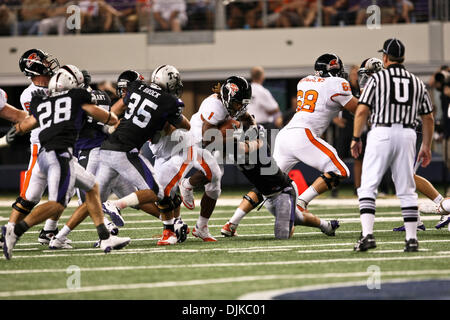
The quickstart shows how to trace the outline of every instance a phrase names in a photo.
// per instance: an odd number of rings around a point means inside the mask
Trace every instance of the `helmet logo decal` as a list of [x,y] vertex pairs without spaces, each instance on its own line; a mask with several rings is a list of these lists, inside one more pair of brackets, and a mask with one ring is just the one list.
[[229,93],[231,97],[234,97],[239,90],[239,88],[236,84],[232,83],[228,83],[227,86],[228,90],[229,88]]
[[33,53],[29,56],[28,56],[26,64],[27,67],[30,67],[35,61],[39,61],[38,55],[35,53]]
[[339,65],[337,59],[334,59],[330,61],[329,66],[330,69],[338,69],[339,67]]

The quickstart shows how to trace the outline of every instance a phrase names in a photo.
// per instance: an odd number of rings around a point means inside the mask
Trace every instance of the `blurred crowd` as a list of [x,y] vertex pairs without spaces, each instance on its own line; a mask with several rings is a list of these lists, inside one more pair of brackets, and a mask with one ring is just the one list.
[[[80,33],[137,32],[144,32],[150,29],[157,31],[212,30],[215,26],[216,0],[84,0],[80,1],[60,0],[0,0],[0,35],[36,35]],[[318,0],[270,0],[264,1],[220,0],[225,9],[225,29],[252,28],[308,27],[319,25],[360,25],[366,23],[368,6],[375,4],[381,8],[381,23],[414,23],[428,20],[428,0],[321,0],[321,22],[318,21]],[[67,28],[66,19],[74,13],[67,8],[76,4],[80,13],[80,29]]]

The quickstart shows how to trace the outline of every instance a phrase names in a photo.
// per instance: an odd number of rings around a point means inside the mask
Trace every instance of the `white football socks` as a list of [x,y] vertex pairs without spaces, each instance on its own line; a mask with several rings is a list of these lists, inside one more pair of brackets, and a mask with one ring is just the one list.
[[405,229],[406,233],[406,240],[412,239],[417,239],[417,223],[415,222],[404,222]]
[[[362,228],[362,233],[363,237],[367,236],[369,234],[373,234],[373,228],[374,224],[375,216],[376,215],[368,213],[370,214],[365,213],[367,214],[361,214],[360,216]],[[414,228],[418,227],[416,226],[418,225],[414,222],[415,224]]]
[[140,205],[139,204],[139,201],[136,193],[132,193],[114,202],[116,206],[120,209],[123,209],[127,207]]
[[247,213],[243,210],[239,208],[237,208],[235,212],[229,221],[230,223],[238,225],[243,218],[244,218]]
[[56,229],[57,227],[57,223],[59,222],[51,219],[47,219],[44,226],[43,230],[46,231],[51,231]]
[[199,216],[198,220],[197,221],[197,225],[199,229],[203,228],[203,227],[207,226],[209,219],[210,218],[204,218],[206,217]]
[[319,194],[313,186],[312,185],[306,189],[298,198],[299,199],[303,201],[307,204],[309,204],[310,201],[319,195]]

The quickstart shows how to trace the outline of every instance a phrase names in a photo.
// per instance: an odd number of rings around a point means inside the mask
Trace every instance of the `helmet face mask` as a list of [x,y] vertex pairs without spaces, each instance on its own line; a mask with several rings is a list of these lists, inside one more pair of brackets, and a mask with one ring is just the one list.
[[159,86],[166,92],[176,97],[176,98],[180,98],[183,92],[183,85],[181,79],[180,73],[174,66],[168,65],[161,65],[154,70],[151,76],[151,82]]
[[41,75],[50,77],[53,76],[60,66],[59,61],[55,58],[54,58],[49,54],[38,49],[32,49],[25,52],[22,56],[19,61],[19,66],[21,71],[28,77],[41,76]]
[[116,93],[119,98],[121,98],[126,94],[126,90],[128,85],[128,83],[138,80],[144,80],[143,76],[137,72],[133,70],[126,70],[120,74],[118,78],[117,83]]
[[246,111],[247,107],[251,100],[252,91],[248,81],[241,77],[233,76],[226,79],[220,90],[221,99],[224,106],[227,110],[229,114],[232,118],[238,118],[243,115]]

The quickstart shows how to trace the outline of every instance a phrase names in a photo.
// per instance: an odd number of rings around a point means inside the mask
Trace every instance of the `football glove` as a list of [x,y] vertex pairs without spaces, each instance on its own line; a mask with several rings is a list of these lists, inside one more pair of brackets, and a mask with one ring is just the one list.
[[47,93],[42,89],[38,89],[34,91],[31,94],[32,98],[39,98],[43,99],[47,97]]

